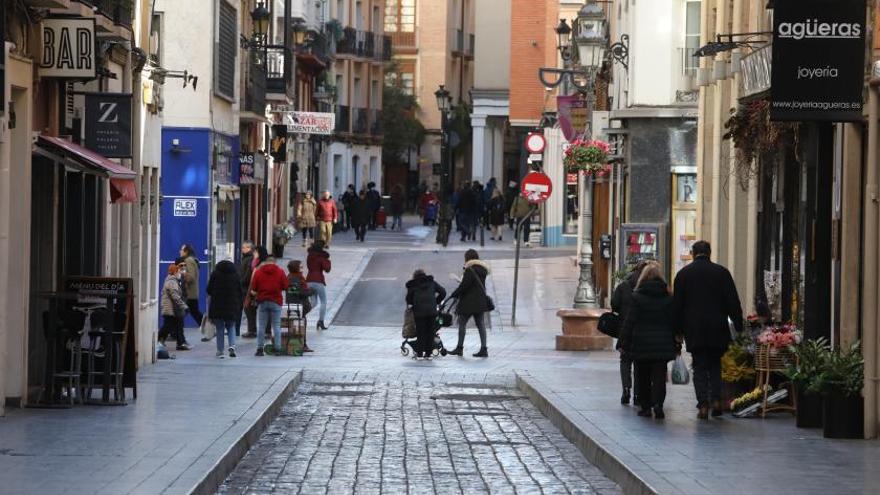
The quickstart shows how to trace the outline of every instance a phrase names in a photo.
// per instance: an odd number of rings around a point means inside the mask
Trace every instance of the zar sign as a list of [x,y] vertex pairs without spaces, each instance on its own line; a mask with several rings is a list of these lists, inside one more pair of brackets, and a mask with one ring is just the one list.
[[96,78],[95,57],[95,20],[83,18],[49,18],[42,21],[42,33],[41,37],[42,45],[40,61],[40,76],[81,79],[92,79]]

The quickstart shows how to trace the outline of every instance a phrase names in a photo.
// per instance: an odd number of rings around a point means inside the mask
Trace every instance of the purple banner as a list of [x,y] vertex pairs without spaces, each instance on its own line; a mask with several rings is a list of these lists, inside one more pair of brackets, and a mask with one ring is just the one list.
[[557,96],[557,110],[558,120],[564,136],[569,143],[584,133],[587,127],[588,121],[589,110],[587,101],[580,96],[575,95],[569,96]]

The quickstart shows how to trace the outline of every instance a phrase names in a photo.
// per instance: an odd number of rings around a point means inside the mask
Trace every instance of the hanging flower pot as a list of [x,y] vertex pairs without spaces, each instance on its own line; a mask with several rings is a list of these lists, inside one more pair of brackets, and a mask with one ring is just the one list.
[[601,177],[605,177],[610,174],[611,168],[608,162],[608,155],[610,152],[610,147],[609,143],[599,140],[595,140],[575,139],[565,152],[563,163],[567,171],[571,173],[582,172],[588,176]]

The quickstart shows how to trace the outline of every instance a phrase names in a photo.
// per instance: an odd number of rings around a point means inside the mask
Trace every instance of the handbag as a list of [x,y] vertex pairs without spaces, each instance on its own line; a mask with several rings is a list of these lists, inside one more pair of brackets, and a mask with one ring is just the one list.
[[690,375],[684,360],[681,355],[678,355],[674,361],[671,373],[672,383],[684,385],[688,384],[690,380]]
[[604,334],[613,338],[619,338],[620,334],[620,327],[621,319],[619,314],[614,312],[607,312],[600,316],[597,325],[597,329]]
[[495,306],[494,301],[488,294],[485,287],[476,272],[471,266],[467,268],[472,271],[478,283],[483,291],[486,300],[488,311],[491,312],[495,310]]
[[209,340],[213,339],[216,334],[216,327],[214,323],[210,319],[206,314],[201,321],[200,330],[202,335],[204,339]]
[[404,313],[404,321],[402,329],[402,336],[404,339],[408,339],[417,337],[417,333],[413,311],[411,307],[407,307]]

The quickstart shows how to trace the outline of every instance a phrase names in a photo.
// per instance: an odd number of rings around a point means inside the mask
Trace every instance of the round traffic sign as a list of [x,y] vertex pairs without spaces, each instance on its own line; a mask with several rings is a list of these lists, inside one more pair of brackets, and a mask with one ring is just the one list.
[[546,143],[544,138],[542,134],[536,133],[529,133],[527,137],[525,142],[525,146],[528,152],[532,154],[538,154],[543,153]]
[[531,204],[539,204],[544,202],[548,199],[552,192],[552,184],[550,178],[545,174],[541,172],[530,172],[523,180],[521,191],[522,196],[526,198]]

